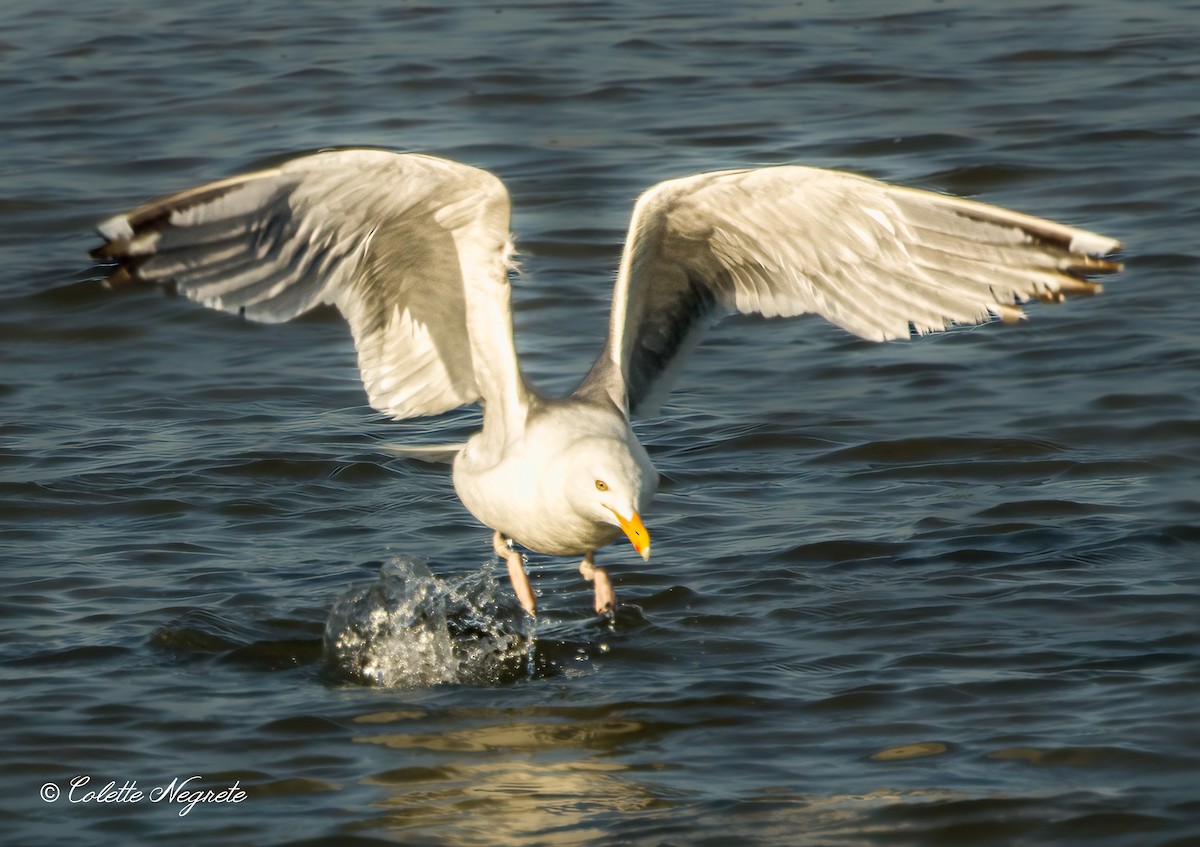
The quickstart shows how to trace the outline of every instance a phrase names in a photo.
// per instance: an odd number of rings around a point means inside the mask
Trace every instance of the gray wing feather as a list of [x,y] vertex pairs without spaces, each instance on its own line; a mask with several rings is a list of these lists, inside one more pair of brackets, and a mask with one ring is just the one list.
[[[157,200],[100,224],[98,230],[107,242],[92,255],[120,262],[111,280],[137,279],[174,285],[180,293],[205,305],[263,322],[285,322],[323,303],[336,306],[350,324],[368,397],[374,407],[397,418],[435,414],[490,395],[520,402],[524,397],[512,345],[507,286],[509,199],[501,183],[488,172],[433,157],[362,149],[325,152],[290,160],[279,167],[215,182]],[[487,368],[476,367],[481,356],[491,362]],[[485,328],[473,337],[469,325]]]
[[700,174],[658,184],[637,202],[614,294],[607,346],[579,390],[585,393],[604,393],[635,415],[652,414],[664,398],[688,353],[715,319],[734,312],[780,318],[814,312],[853,334],[879,342],[943,330],[953,325],[1023,317],[1017,304],[1033,298],[1056,302],[1066,293],[1087,293],[1099,290],[1086,276],[1120,270],[1120,264],[1101,258],[1121,247],[1117,240],[980,203],[896,186],[848,173],[792,166]]

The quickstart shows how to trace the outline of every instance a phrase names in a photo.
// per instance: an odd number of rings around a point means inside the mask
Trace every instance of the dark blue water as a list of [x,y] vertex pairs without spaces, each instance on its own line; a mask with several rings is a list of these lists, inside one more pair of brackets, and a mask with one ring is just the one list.
[[[500,5],[271,2],[48,4],[11,0],[0,8],[0,612],[0,840],[11,844],[884,845],[1180,845],[1200,843],[1200,337],[1196,316],[1200,195],[1200,3],[989,3],[561,3]],[[105,292],[86,258],[95,222],[150,197],[299,151],[348,143],[427,151],[494,170],[509,186],[524,270],[515,293],[518,345],[531,376],[547,390],[569,388],[597,352],[628,212],[638,192],[661,179],[708,169],[785,162],[837,167],[974,197],[1122,238],[1129,267],[1097,298],[1032,309],[1031,321],[875,346],[811,320],[722,324],[691,362],[663,415],[638,429],[665,479],[647,522],[656,541],[650,563],[617,546],[603,553],[624,604],[612,622],[595,618],[573,561],[531,557],[542,614],[528,633],[503,584],[488,584],[489,535],[458,505],[445,469],[395,457],[387,443],[456,440],[471,429],[472,412],[393,424],[366,407],[346,329],[329,313],[281,326],[253,326],[150,291]],[[438,585],[473,597],[438,655],[487,672],[375,687],[323,661],[325,622],[339,597],[366,589],[396,556],[424,557]],[[214,795],[189,807],[163,790],[190,777]],[[512,653],[470,654],[509,636]]]

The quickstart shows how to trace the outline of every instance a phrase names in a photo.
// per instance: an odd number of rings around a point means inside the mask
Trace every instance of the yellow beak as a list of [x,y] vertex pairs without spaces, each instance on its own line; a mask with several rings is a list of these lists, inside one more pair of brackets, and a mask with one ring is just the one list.
[[639,515],[636,510],[628,520],[614,510],[620,527],[627,536],[635,550],[641,555],[644,560],[648,560],[650,553],[650,536]]

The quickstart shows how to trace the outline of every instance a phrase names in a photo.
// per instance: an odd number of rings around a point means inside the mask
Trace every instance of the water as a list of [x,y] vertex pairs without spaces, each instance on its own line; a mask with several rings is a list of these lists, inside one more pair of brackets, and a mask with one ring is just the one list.
[[[833,3],[542,4],[92,3],[71,8],[12,0],[0,9],[0,245],[0,557],[0,833],[9,844],[877,845],[940,844],[1179,845],[1200,843],[1200,635],[1197,624],[1200,548],[1200,346],[1195,319],[1200,143],[1197,2]],[[947,190],[1094,229],[1126,241],[1128,268],[1097,298],[1032,309],[1032,320],[902,344],[869,345],[816,322],[730,321],[708,337],[662,416],[639,427],[665,483],[647,518],[656,550],[649,564],[617,545],[602,554],[624,603],[612,621],[590,614],[590,592],[571,561],[532,556],[540,619],[528,634],[493,563],[488,534],[457,504],[445,469],[396,457],[386,444],[461,439],[477,418],[468,410],[433,421],[388,422],[365,406],[345,328],[327,313],[286,326],[254,326],[147,291],[103,292],[85,258],[94,223],[145,198],[307,149],[361,143],[437,153],[495,170],[511,189],[525,273],[515,291],[518,343],[531,376],[548,391],[567,389],[596,354],[627,214],[638,191],[663,178],[748,163],[807,162]],[[391,561],[427,560],[434,596],[467,590],[481,616],[448,610],[450,648],[513,638],[491,675],[385,688],[326,665],[323,633],[338,598],[368,589]],[[179,782],[214,793],[188,807]]]
[[535,622],[511,599],[502,611],[491,561],[477,572],[451,582],[434,575],[423,560],[399,556],[383,565],[378,580],[365,588],[349,592],[336,600],[325,624],[323,655],[329,672],[337,680],[391,688],[414,688],[446,683],[502,684],[514,682],[537,673]]

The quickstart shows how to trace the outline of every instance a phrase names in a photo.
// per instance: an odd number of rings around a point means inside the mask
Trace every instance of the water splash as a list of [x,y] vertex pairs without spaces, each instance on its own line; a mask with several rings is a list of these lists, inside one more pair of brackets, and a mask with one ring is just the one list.
[[531,676],[534,669],[533,622],[512,603],[499,603],[492,562],[464,577],[447,581],[435,576],[421,558],[399,556],[382,566],[377,583],[339,597],[326,621],[324,641],[326,666],[339,678],[374,686],[416,688],[442,683],[497,684]]

